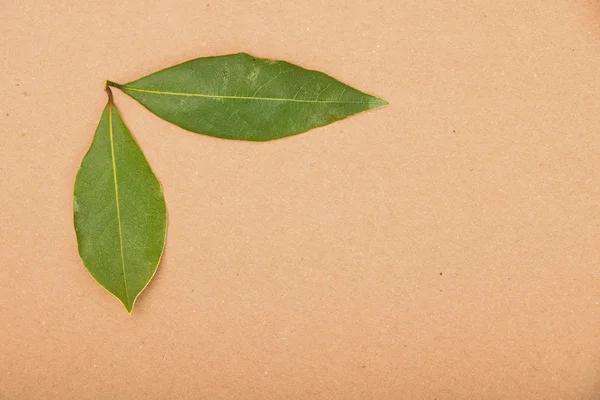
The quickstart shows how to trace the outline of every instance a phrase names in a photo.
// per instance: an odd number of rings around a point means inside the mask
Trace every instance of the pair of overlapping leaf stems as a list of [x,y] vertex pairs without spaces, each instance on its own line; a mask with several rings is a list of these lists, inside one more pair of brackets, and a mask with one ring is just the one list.
[[120,89],[159,117],[192,132],[228,139],[254,141],[273,140],[301,133],[365,111],[387,105],[386,101],[354,89],[321,72],[305,69],[286,62],[256,58],[244,53],[231,55],[199,58],[160,71],[124,85],[107,81],[108,102],[103,112],[91,145],[82,162],[75,181],[74,196],[74,222],[80,256],[85,266],[96,281],[122,302],[128,312],[132,311],[136,299],[152,278],[157,269],[164,248],[167,228],[166,205],[160,184],[113,102],[110,86]]

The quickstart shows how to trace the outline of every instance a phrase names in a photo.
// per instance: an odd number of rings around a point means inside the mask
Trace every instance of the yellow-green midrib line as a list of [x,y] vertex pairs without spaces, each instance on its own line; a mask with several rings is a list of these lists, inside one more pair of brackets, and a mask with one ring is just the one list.
[[133,91],[143,93],[174,96],[189,97],[197,97],[219,99],[247,100],[272,101],[304,103],[327,104],[370,104],[382,106],[389,104],[385,100],[374,97],[374,100],[370,101],[351,101],[329,100],[312,100],[288,98],[253,97],[249,96],[217,95],[197,93],[174,92],[134,88],[124,85],[120,85],[110,82],[111,85],[125,91]]
[[126,307],[129,312],[130,303],[127,282],[123,249],[123,238],[121,222],[119,199],[118,181],[117,179],[116,164],[114,144],[112,103],[109,106],[109,132],[111,148],[111,153],[113,172],[115,191],[116,202],[117,216],[119,235],[120,249],[121,260],[125,290],[126,300],[127,304]]

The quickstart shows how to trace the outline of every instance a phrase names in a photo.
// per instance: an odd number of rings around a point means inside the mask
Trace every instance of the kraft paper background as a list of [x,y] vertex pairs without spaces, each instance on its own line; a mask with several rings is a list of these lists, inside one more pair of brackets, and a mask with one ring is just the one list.
[[[0,13],[0,399],[600,399],[600,5],[595,1],[290,0],[212,1],[3,1]],[[242,52],[321,70],[352,86],[388,100],[391,105],[298,136],[267,143],[232,142],[190,133],[160,120],[130,98],[115,90],[115,102],[163,185],[169,213],[167,248],[154,280],[138,300],[132,315],[92,279],[79,258],[73,226],[72,197],[74,178],[106,103],[104,80],[127,82],[191,58]]]

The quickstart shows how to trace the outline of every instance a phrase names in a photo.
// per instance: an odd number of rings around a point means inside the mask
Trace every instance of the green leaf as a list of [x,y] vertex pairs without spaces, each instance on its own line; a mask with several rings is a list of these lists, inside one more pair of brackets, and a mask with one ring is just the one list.
[[104,110],[90,148],[84,158],[75,180],[74,197],[74,221],[80,255],[85,266],[96,281],[121,301],[127,310],[131,312],[136,299],[152,278],[156,270],[164,248],[167,222],[166,207],[161,187],[137,143],[125,125],[111,99]]
[[231,55],[199,58],[165,69],[124,85],[108,81],[108,85],[119,88],[161,118],[190,131],[227,139],[258,141],[272,140],[301,133],[316,127],[323,126],[357,113],[387,105],[386,101],[359,91],[321,72],[305,69],[287,62],[256,58],[244,53]]

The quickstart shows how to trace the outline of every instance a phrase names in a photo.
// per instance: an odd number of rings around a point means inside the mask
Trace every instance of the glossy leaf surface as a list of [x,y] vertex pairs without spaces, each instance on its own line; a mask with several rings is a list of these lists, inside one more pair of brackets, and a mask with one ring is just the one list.
[[116,107],[109,101],[103,113],[90,147],[82,162],[76,177],[74,192],[74,221],[80,255],[85,266],[97,282],[120,300],[130,313],[136,299],[152,278],[156,270],[164,248],[167,222],[166,207],[160,183],[153,173],[140,148],[122,120]]
[[161,118],[193,132],[229,139],[260,141],[272,140],[304,132],[313,128],[326,125],[357,113],[387,105],[386,101],[359,91],[321,72],[305,69],[287,62],[256,58],[244,53],[231,55],[199,58],[165,69],[124,85],[108,82],[112,86],[117,87],[138,101],[149,110]]

